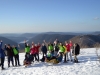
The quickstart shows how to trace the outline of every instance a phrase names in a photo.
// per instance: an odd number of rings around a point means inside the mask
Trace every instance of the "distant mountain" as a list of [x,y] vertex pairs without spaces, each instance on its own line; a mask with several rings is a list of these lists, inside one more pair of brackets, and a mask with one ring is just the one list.
[[16,33],[3,33],[1,34],[0,35],[0,36],[7,37],[17,37],[22,34]]
[[23,48],[24,48],[24,44],[22,44],[24,40],[28,40],[29,43],[33,42],[32,41],[36,43],[40,42],[41,43],[44,41],[42,40],[46,40],[48,42],[54,42],[55,39],[58,39],[59,41],[64,43],[66,41],[72,40],[73,43],[78,43],[82,46],[80,47],[92,47],[95,45],[93,44],[100,43],[100,31],[95,31],[97,32],[82,32],[78,33],[70,32],[46,32],[42,33],[44,32],[40,33],[31,33],[17,34],[0,34],[1,35],[4,37],[0,37],[0,39],[4,41],[6,43],[14,44],[21,43],[22,47]]
[[40,34],[36,36],[29,40],[28,42],[31,43],[32,41],[36,43],[40,42],[41,43],[44,41],[42,40],[46,40],[47,42],[51,41],[49,42],[54,42],[55,39],[57,39],[61,42],[65,42],[63,41],[68,40],[71,38],[75,36],[76,35],[67,35],[55,34]]
[[95,31],[97,32],[93,32],[92,35],[94,34],[95,35],[100,35],[100,31]]
[[28,40],[28,38],[24,37],[5,37],[7,38],[18,43],[22,42],[20,41]]
[[38,33],[25,33],[23,34],[22,34],[18,37],[26,37],[28,39],[35,37]]
[[44,33],[40,33],[43,34],[55,34],[68,35],[81,35],[85,33],[81,33],[71,32],[46,32]]
[[76,36],[70,39],[70,41],[71,39],[73,43],[77,43],[82,47],[95,47],[93,46],[97,43],[100,43],[100,35],[83,35],[81,36]]
[[59,41],[64,43],[66,41],[70,41],[70,40],[74,43],[80,43],[78,44],[82,47],[95,47],[93,46],[97,43],[100,43],[100,35],[75,35],[77,36],[73,35],[68,35],[54,34],[40,34],[36,36],[29,40],[28,43],[31,43],[33,40],[34,43],[38,43],[38,42],[42,43],[44,39],[45,40],[47,41],[45,42],[52,42],[53,43],[55,39],[58,39]]
[[41,34],[55,34],[68,35],[96,35],[100,34],[100,31],[95,31],[97,32],[46,32]]
[[11,40],[4,37],[1,37],[0,35],[0,40],[4,41],[3,42],[3,48],[5,44],[10,44],[12,46],[13,45],[17,45],[15,46],[19,45],[15,42]]

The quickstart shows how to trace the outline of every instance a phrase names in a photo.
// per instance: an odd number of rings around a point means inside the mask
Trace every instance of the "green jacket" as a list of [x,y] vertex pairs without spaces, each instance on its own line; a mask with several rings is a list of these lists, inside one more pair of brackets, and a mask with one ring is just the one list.
[[59,46],[59,52],[65,52],[65,48],[63,46]]
[[51,57],[51,53],[47,53],[47,57]]
[[49,51],[53,51],[53,46],[51,45],[48,46]]
[[18,48],[13,48],[14,55],[17,55],[19,53],[17,49]]
[[25,53],[30,53],[30,47],[28,46],[26,47],[25,48]]

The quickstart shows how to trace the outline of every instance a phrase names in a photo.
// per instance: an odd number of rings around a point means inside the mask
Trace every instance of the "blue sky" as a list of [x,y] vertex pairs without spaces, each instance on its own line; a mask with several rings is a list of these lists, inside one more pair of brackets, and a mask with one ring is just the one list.
[[76,32],[85,31],[83,32],[90,31],[100,31],[100,0],[0,0],[0,33],[17,33],[40,32],[47,32],[51,31],[60,32]]

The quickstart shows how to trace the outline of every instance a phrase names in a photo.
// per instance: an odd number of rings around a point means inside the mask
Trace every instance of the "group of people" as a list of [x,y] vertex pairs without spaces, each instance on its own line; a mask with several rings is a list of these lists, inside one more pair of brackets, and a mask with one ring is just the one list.
[[[42,44],[38,43],[39,44],[34,44],[34,42],[32,42],[31,47],[25,40],[25,58],[23,62],[23,65],[27,66],[31,64],[32,62],[36,61],[40,62],[38,61],[45,62],[49,62],[55,64],[56,64],[62,61],[63,57],[64,59],[64,61],[62,62],[67,63],[69,60],[72,62],[78,63],[77,55],[79,55],[80,51],[80,47],[77,43],[73,44],[70,40],[69,42],[65,41],[65,43],[60,42],[56,39],[54,42],[54,43],[49,42],[48,44],[45,40],[44,40]],[[10,44],[6,45],[5,43],[5,47],[3,50],[2,46],[3,42],[1,40],[0,45],[0,58],[1,60],[0,65],[3,71],[4,68],[5,70],[4,66],[5,52],[4,53],[5,49],[7,51],[8,67],[10,67],[10,60],[12,64],[12,66],[20,66],[19,55],[19,46],[20,48],[19,44],[18,47],[13,45],[11,48]],[[41,60],[39,57],[39,53],[42,52],[42,56]],[[72,55],[74,55],[74,59],[72,59]],[[13,57],[15,60],[15,65],[14,62]],[[69,58],[70,56],[70,59]]]
[[[19,52],[18,47],[14,46],[14,44],[11,48],[10,44],[6,45],[5,43],[5,48],[2,48],[3,42],[1,39],[0,46],[0,65],[3,71],[5,69],[4,66],[5,54],[6,56],[5,51],[7,52],[8,66],[9,68],[10,66],[10,62],[12,63],[12,67],[13,66],[18,66],[16,65],[20,66],[19,57]],[[15,60],[15,65],[14,64],[14,62],[13,57]]]
[[[28,43],[27,44],[25,40],[25,52],[26,52],[25,56],[24,65],[28,65],[31,64],[32,60],[34,63],[34,61],[49,62],[54,64],[57,63],[61,62],[64,57],[64,63],[66,63],[70,60],[72,62],[78,63],[77,55],[79,55],[80,51],[80,47],[77,43],[73,44],[72,43],[70,40],[69,42],[65,41],[64,45],[61,41],[60,43],[57,39],[53,42],[55,43],[48,42],[48,43],[44,40],[42,44],[40,46],[39,42],[38,44],[34,44],[34,42],[32,42],[32,46],[30,47]],[[42,57],[43,58],[39,59],[39,51],[40,53],[39,48],[40,49],[42,53]],[[72,59],[72,55],[74,55],[74,59]],[[35,61],[34,59],[35,57]]]

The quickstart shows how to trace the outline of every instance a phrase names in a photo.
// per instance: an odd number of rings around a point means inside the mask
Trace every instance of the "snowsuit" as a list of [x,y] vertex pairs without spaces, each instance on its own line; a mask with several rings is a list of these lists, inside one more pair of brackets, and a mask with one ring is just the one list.
[[19,65],[20,67],[19,56],[19,52],[17,47],[13,48],[13,49],[15,61],[15,66]]
[[2,48],[2,42],[0,42],[0,58],[1,60],[0,65],[2,69],[4,69],[4,65],[5,55],[4,50]]
[[13,58],[14,54],[13,49],[12,47],[9,48],[5,46],[6,51],[7,50],[8,62],[8,67],[10,67],[10,60],[12,62],[12,66],[14,66]]

